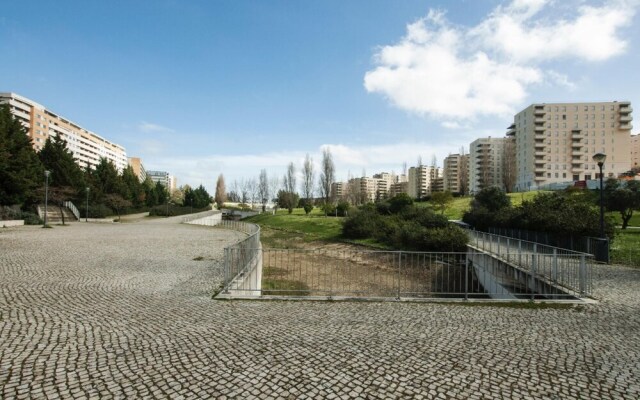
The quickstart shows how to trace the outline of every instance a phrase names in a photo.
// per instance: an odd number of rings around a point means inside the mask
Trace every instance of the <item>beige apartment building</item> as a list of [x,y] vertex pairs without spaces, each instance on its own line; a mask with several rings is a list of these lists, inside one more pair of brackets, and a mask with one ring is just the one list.
[[603,153],[607,155],[603,173],[607,176],[616,176],[627,171],[632,164],[629,150],[632,125],[632,109],[629,101],[617,102],[532,104],[514,116],[514,122],[508,129],[507,135],[516,139],[516,160],[517,169],[516,190],[525,190],[542,188],[549,184],[596,179],[599,174],[597,165],[592,161],[592,156],[597,153]]
[[89,167],[93,168],[99,163],[101,158],[105,158],[113,163],[120,172],[127,166],[127,158],[125,148],[102,137],[57,114],[41,105],[29,99],[14,93],[0,93],[0,104],[8,104],[12,115],[21,122],[26,129],[36,151],[40,151],[49,137],[59,136],[67,142],[67,147],[73,154],[78,164],[82,167]]
[[457,154],[451,154],[445,158],[443,164],[443,190],[455,193],[468,193],[468,173],[469,175],[468,166],[469,155],[463,154],[464,155]]
[[436,191],[434,185],[441,174],[440,168],[433,166],[418,166],[416,167],[410,167],[408,173],[408,195],[413,198],[419,199],[430,195],[432,191]]
[[149,170],[151,171],[146,171],[146,175],[155,183],[159,183],[158,182],[164,186],[170,194],[176,189],[177,179],[165,171],[155,171]]
[[142,161],[140,158],[135,157],[131,157],[129,158],[128,159],[128,165],[132,167],[134,173],[138,178],[140,182],[144,182],[146,179],[147,174]]
[[503,171],[504,165],[504,151],[508,138],[496,138],[488,137],[477,139],[470,144],[468,166],[469,180],[469,193],[474,194],[486,187],[496,186],[504,189]]
[[630,140],[631,156],[631,168],[640,168],[640,134],[636,134],[631,136]]

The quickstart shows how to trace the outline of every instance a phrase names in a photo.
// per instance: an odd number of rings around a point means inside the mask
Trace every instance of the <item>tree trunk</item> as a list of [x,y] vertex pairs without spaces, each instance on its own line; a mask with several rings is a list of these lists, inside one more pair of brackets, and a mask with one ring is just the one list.
[[630,210],[626,212],[621,212],[622,222],[622,229],[626,229],[631,218],[633,214],[633,210]]

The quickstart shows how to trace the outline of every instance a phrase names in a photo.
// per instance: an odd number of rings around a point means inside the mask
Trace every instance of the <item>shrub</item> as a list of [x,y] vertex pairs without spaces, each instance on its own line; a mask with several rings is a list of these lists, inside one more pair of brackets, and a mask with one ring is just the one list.
[[327,215],[330,216],[335,215],[336,209],[336,208],[333,204],[329,203],[326,203],[321,206],[322,211]]
[[348,238],[355,239],[362,239],[374,237],[376,231],[379,224],[379,216],[374,212],[366,210],[360,210],[345,220],[343,226],[343,235]]
[[413,205],[413,200],[408,194],[404,193],[400,193],[389,200],[389,211],[394,214],[398,213],[409,207]]
[[26,226],[27,225],[39,225],[43,223],[43,221],[36,213],[28,212],[22,212],[20,218],[18,219],[23,219]]
[[314,207],[313,206],[310,202],[305,202],[305,205],[304,203],[303,208],[305,212],[307,215],[312,211]]
[[349,203],[345,201],[340,201],[342,202],[339,202],[336,209],[338,216],[344,217],[347,216],[348,212],[350,208],[350,204]]

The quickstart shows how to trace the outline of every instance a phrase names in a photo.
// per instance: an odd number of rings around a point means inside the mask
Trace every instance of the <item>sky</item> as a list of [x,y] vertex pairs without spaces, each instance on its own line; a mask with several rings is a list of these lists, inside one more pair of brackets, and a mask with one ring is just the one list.
[[640,31],[637,27],[640,0],[589,1],[585,0],[462,0],[458,1],[396,0],[226,0],[36,1],[6,1],[0,9],[0,92],[16,92],[126,148],[128,157],[141,157],[147,170],[165,170],[176,176],[179,184],[203,185],[213,194],[218,174],[223,174],[227,183],[257,177],[264,167],[270,176],[281,177],[290,161],[300,170],[306,153],[312,157],[318,172],[323,148],[332,151],[338,180],[381,172],[402,173],[404,163],[415,165],[419,157],[428,165],[434,157],[438,163],[479,137],[503,137],[515,114],[532,103],[628,100],[640,108]]

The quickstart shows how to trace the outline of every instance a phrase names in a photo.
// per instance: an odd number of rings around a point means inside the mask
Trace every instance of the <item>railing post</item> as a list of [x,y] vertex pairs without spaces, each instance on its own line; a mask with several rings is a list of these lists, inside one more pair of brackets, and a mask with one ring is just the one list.
[[468,269],[470,260],[467,258],[465,262],[465,300],[468,300],[468,279],[469,273]]
[[230,249],[225,247],[224,252],[224,279],[223,283],[225,292],[225,295],[229,293],[228,289],[229,285],[230,261]]
[[585,255],[581,253],[580,257],[579,276],[579,287],[580,295],[582,296],[584,295],[586,291],[587,282],[587,273],[586,268],[587,270]]
[[398,276],[397,295],[397,300],[400,300],[401,286],[401,276],[402,256],[402,251],[399,252],[398,269]]
[[555,247],[553,250],[553,265],[552,278],[554,283],[557,283],[558,275],[558,259],[557,250]]
[[522,241],[520,238],[518,241],[518,265],[521,266],[522,266]]
[[537,265],[537,260],[538,256],[536,252],[535,243],[534,246],[534,251],[531,256],[532,260],[531,267],[531,300],[534,300],[535,296],[536,286],[535,278]]
[[507,262],[510,262],[510,239],[508,236],[506,239],[507,252],[506,253],[507,258]]

